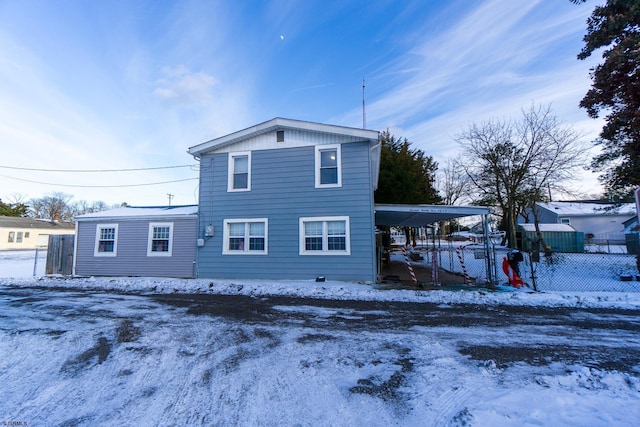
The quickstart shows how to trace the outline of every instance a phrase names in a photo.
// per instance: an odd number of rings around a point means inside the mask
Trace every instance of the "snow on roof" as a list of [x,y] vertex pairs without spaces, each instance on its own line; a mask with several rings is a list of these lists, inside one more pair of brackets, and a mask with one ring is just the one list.
[[[541,232],[575,232],[576,230],[568,224],[539,224],[539,228]],[[535,224],[529,223],[523,223],[518,225],[528,232],[536,232]]]
[[136,207],[130,206],[76,216],[73,220],[80,221],[108,218],[110,219],[121,218],[143,218],[150,217],[154,218],[161,217],[173,217],[197,215],[198,209],[198,205],[189,205],[187,206],[170,206],[148,207]]
[[625,203],[621,205],[583,202],[549,202],[547,203],[538,203],[537,205],[550,211],[562,215],[572,216],[589,215],[636,215],[635,203]]

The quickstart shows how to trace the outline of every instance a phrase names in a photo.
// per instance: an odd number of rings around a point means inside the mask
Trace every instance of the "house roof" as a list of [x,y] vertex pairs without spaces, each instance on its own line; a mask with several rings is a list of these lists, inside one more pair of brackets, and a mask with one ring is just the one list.
[[485,207],[469,206],[426,205],[425,204],[413,205],[385,204],[375,204],[374,208],[375,212],[375,225],[417,227],[424,226],[435,223],[439,221],[469,216],[490,214],[490,209]]
[[230,134],[193,146],[188,149],[189,154],[197,157],[203,153],[218,149],[255,136],[278,130],[293,129],[346,136],[350,136],[357,140],[368,140],[373,143],[379,143],[379,132],[377,131],[311,122],[284,118],[275,118],[270,120]]
[[[545,223],[538,225],[541,232],[575,232],[576,230],[568,224],[559,224],[553,223],[551,224]],[[529,223],[522,223],[517,225],[527,232],[536,232],[535,224]]]
[[547,203],[537,203],[538,206],[558,215],[568,216],[621,215],[625,216],[636,215],[635,203],[626,203],[618,205],[611,203],[607,204],[588,202],[549,202]]
[[4,228],[43,229],[51,230],[70,229],[74,229],[75,227],[73,223],[57,222],[53,222],[49,220],[20,217],[0,216],[0,227]]
[[136,207],[130,206],[86,214],[77,216],[73,219],[80,222],[83,221],[90,221],[100,219],[107,219],[111,220],[120,219],[148,219],[170,218],[195,216],[198,212],[198,205],[188,205],[186,206],[166,206],[144,207]]
[[354,142],[367,141],[371,148],[371,159],[372,181],[374,189],[377,188],[380,164],[381,148],[380,135],[378,131],[312,122],[283,118],[275,118],[270,120],[230,134],[213,139],[189,148],[187,152],[197,158],[205,153],[221,149],[245,140],[261,135],[280,130],[286,130],[288,129],[323,134],[337,135],[337,136],[349,138],[350,142]]

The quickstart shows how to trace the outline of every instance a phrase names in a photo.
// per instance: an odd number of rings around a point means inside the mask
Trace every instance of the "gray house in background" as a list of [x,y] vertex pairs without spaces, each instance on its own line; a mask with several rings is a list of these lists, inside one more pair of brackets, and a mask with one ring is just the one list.
[[83,215],[76,217],[76,232],[74,262],[74,271],[76,275],[111,276],[153,276],[187,278],[195,277],[196,236],[198,206],[176,206],[174,207],[126,207]]
[[[568,224],[575,230],[584,233],[586,242],[595,241],[617,241],[624,242],[624,222],[636,215],[634,203],[629,203],[618,205],[608,203],[569,201],[561,202],[536,203],[539,224]],[[533,223],[534,218],[530,208],[526,210],[525,215],[518,218],[518,223]]]
[[381,148],[378,131],[374,131],[280,118],[271,120],[190,148],[188,152],[200,161],[199,209],[197,263],[197,277],[259,279],[313,279],[320,275],[335,280],[376,282],[375,226],[373,193],[377,186]]

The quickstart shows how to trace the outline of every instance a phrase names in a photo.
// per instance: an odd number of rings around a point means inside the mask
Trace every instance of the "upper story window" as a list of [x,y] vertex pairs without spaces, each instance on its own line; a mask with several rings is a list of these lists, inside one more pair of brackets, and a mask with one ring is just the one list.
[[98,224],[96,227],[96,238],[94,252],[94,256],[116,256],[117,252],[118,228],[118,224]]
[[15,232],[11,231],[8,234],[8,243],[14,243],[15,237]]
[[223,222],[223,242],[224,240],[223,254],[267,254],[268,250],[268,219],[264,218],[259,218],[255,219],[225,219]]
[[23,241],[23,232],[17,232],[16,241],[16,243],[22,243]]
[[149,223],[149,235],[147,256],[172,256],[173,236],[173,223]]
[[560,218],[560,223],[563,224],[570,224],[570,218]]
[[229,153],[229,160],[228,169],[229,173],[228,178],[228,192],[241,191],[250,191],[251,187],[251,152],[238,152],[236,153]]
[[300,218],[300,255],[350,255],[350,236],[349,217],[314,217]]
[[342,183],[341,176],[341,145],[323,145],[315,147],[315,188],[328,187],[341,187]]

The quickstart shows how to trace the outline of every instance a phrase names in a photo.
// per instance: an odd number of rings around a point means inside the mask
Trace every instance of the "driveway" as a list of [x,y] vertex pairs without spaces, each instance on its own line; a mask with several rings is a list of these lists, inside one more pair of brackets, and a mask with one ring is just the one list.
[[640,311],[377,302],[210,295],[149,295],[55,289],[0,287],[0,384],[0,416],[4,422],[26,422],[30,425],[374,425],[509,425],[513,421],[574,426],[581,415],[593,426],[639,421]]

